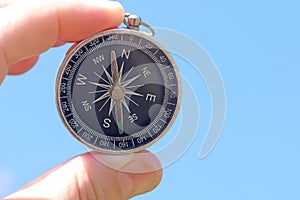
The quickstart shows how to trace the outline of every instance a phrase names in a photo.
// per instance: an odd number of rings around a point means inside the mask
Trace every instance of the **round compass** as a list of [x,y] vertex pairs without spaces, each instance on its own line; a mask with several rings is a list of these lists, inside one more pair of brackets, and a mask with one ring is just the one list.
[[181,89],[178,71],[174,61],[165,49],[149,36],[136,30],[120,29],[113,29],[98,34],[81,42],[68,53],[61,66],[57,75],[56,92],[57,107],[63,122],[75,138],[88,147],[94,150],[111,153],[134,152],[144,149],[157,141],[163,136],[173,123],[178,112],[181,93]]

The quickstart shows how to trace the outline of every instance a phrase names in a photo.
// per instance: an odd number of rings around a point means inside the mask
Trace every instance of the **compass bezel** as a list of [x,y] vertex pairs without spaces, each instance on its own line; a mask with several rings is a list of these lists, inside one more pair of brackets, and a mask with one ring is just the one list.
[[[72,135],[82,144],[92,150],[105,153],[116,154],[128,153],[137,152],[145,149],[149,147],[161,139],[168,131],[172,126],[175,121],[180,109],[182,90],[181,83],[180,75],[176,64],[174,60],[167,50],[160,44],[157,41],[145,34],[137,31],[125,29],[112,29],[102,32],[101,32],[86,39],[77,44],[69,50],[60,67],[57,74],[55,91],[56,101],[56,105],[60,118],[65,126]],[[64,113],[61,103],[61,86],[63,75],[67,68],[68,64],[74,55],[83,47],[95,39],[104,37],[110,35],[121,35],[123,34],[130,34],[134,36],[137,36],[151,42],[152,43],[167,56],[167,58],[171,64],[177,81],[177,95],[176,93],[177,102],[171,119],[166,125],[163,131],[156,137],[151,141],[138,147],[126,150],[122,149],[112,150],[110,149],[100,148],[87,142],[76,134],[78,133],[74,131],[67,119]]]

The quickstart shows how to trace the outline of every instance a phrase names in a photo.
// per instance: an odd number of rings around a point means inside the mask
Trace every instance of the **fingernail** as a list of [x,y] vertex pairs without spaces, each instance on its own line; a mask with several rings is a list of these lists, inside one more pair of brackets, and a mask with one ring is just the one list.
[[[140,160],[131,160],[131,161],[127,163],[127,164],[122,167],[120,171],[128,173],[145,173],[149,170],[146,169],[149,169],[149,165],[147,165],[147,164]],[[152,168],[151,165],[150,168]]]
[[156,171],[161,169],[162,168],[160,162],[155,156],[150,153],[146,151],[142,151],[144,152],[126,154],[122,155],[100,154],[96,152],[91,152],[91,156],[92,154],[98,161],[107,166],[113,169],[124,172],[129,173],[146,173]]
[[122,167],[121,171],[123,171],[129,173],[147,173],[156,171],[162,169],[161,164],[157,158],[153,155],[148,152],[139,152],[141,153],[136,153],[135,156],[134,160],[133,160]]
[[129,163],[134,160],[134,155],[132,154],[119,155],[105,154],[100,153],[96,152],[91,152],[91,155],[95,157],[95,159],[96,159],[103,164],[106,165],[106,166],[119,171],[120,170]]

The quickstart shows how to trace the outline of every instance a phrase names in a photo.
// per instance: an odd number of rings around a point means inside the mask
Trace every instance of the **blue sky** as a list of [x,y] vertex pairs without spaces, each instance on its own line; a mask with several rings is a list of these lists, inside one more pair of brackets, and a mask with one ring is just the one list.
[[[160,185],[152,192],[134,199],[223,199],[245,200],[250,199],[280,199],[298,200],[300,196],[299,188],[300,184],[300,128],[299,123],[300,103],[300,61],[299,57],[300,47],[300,25],[299,2],[295,0],[274,1],[240,1],[236,0],[218,1],[187,0],[183,1],[159,0],[146,1],[132,0],[122,2],[127,12],[136,13],[152,26],[173,29],[191,37],[205,49],[217,66],[223,80],[226,91],[227,103],[227,113],[225,125],[220,139],[213,151],[205,159],[199,160],[198,154],[209,124],[211,112],[210,97],[203,78],[196,76],[191,65],[177,56],[174,56],[184,77],[189,79],[189,83],[196,92],[200,113],[199,129],[192,144],[179,160],[164,169],[164,176]],[[8,77],[0,88],[1,131],[0,152],[0,179],[7,181],[0,181],[0,197],[16,190],[49,169],[76,155],[86,151],[67,131],[61,123],[56,110],[54,96],[54,86],[57,69],[67,49],[66,47],[53,49],[44,54],[35,68],[25,75],[17,77]],[[171,141],[180,124],[176,123],[174,127],[156,148]]]

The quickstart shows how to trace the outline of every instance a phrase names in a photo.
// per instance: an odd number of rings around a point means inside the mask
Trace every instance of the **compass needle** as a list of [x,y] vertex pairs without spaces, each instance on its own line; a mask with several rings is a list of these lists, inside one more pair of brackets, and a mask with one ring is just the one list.
[[[56,98],[58,111],[63,122],[72,135],[80,142],[93,150],[108,153],[124,153],[137,152],[145,149],[160,139],[173,124],[178,113],[181,96],[180,76],[175,62],[167,50],[151,37],[154,33],[152,28],[140,20],[136,15],[126,15],[125,20],[128,29],[114,29],[101,32],[88,38],[77,44],[75,48],[65,57],[58,72],[56,84]],[[147,28],[151,35],[143,33]],[[138,26],[145,26],[138,31]]]
[[117,62],[116,53],[115,51],[111,51],[111,66],[112,82],[113,84],[117,84],[119,79],[119,73],[118,66]]
[[119,134],[123,134],[123,113],[122,104],[121,100],[117,100],[115,104],[115,110],[116,120],[118,128],[118,130]]
[[[112,99],[113,103],[113,105],[112,107],[111,105],[110,114],[113,106],[115,108],[115,118],[117,125],[119,134],[123,134],[123,113],[122,104],[121,100],[125,94],[124,91],[124,89],[120,83],[120,78],[118,66],[117,61],[116,51],[111,51],[111,69],[112,81],[113,85],[111,89],[111,93],[110,95]],[[121,69],[122,67],[121,71],[123,70],[123,66],[124,64],[123,62]]]

